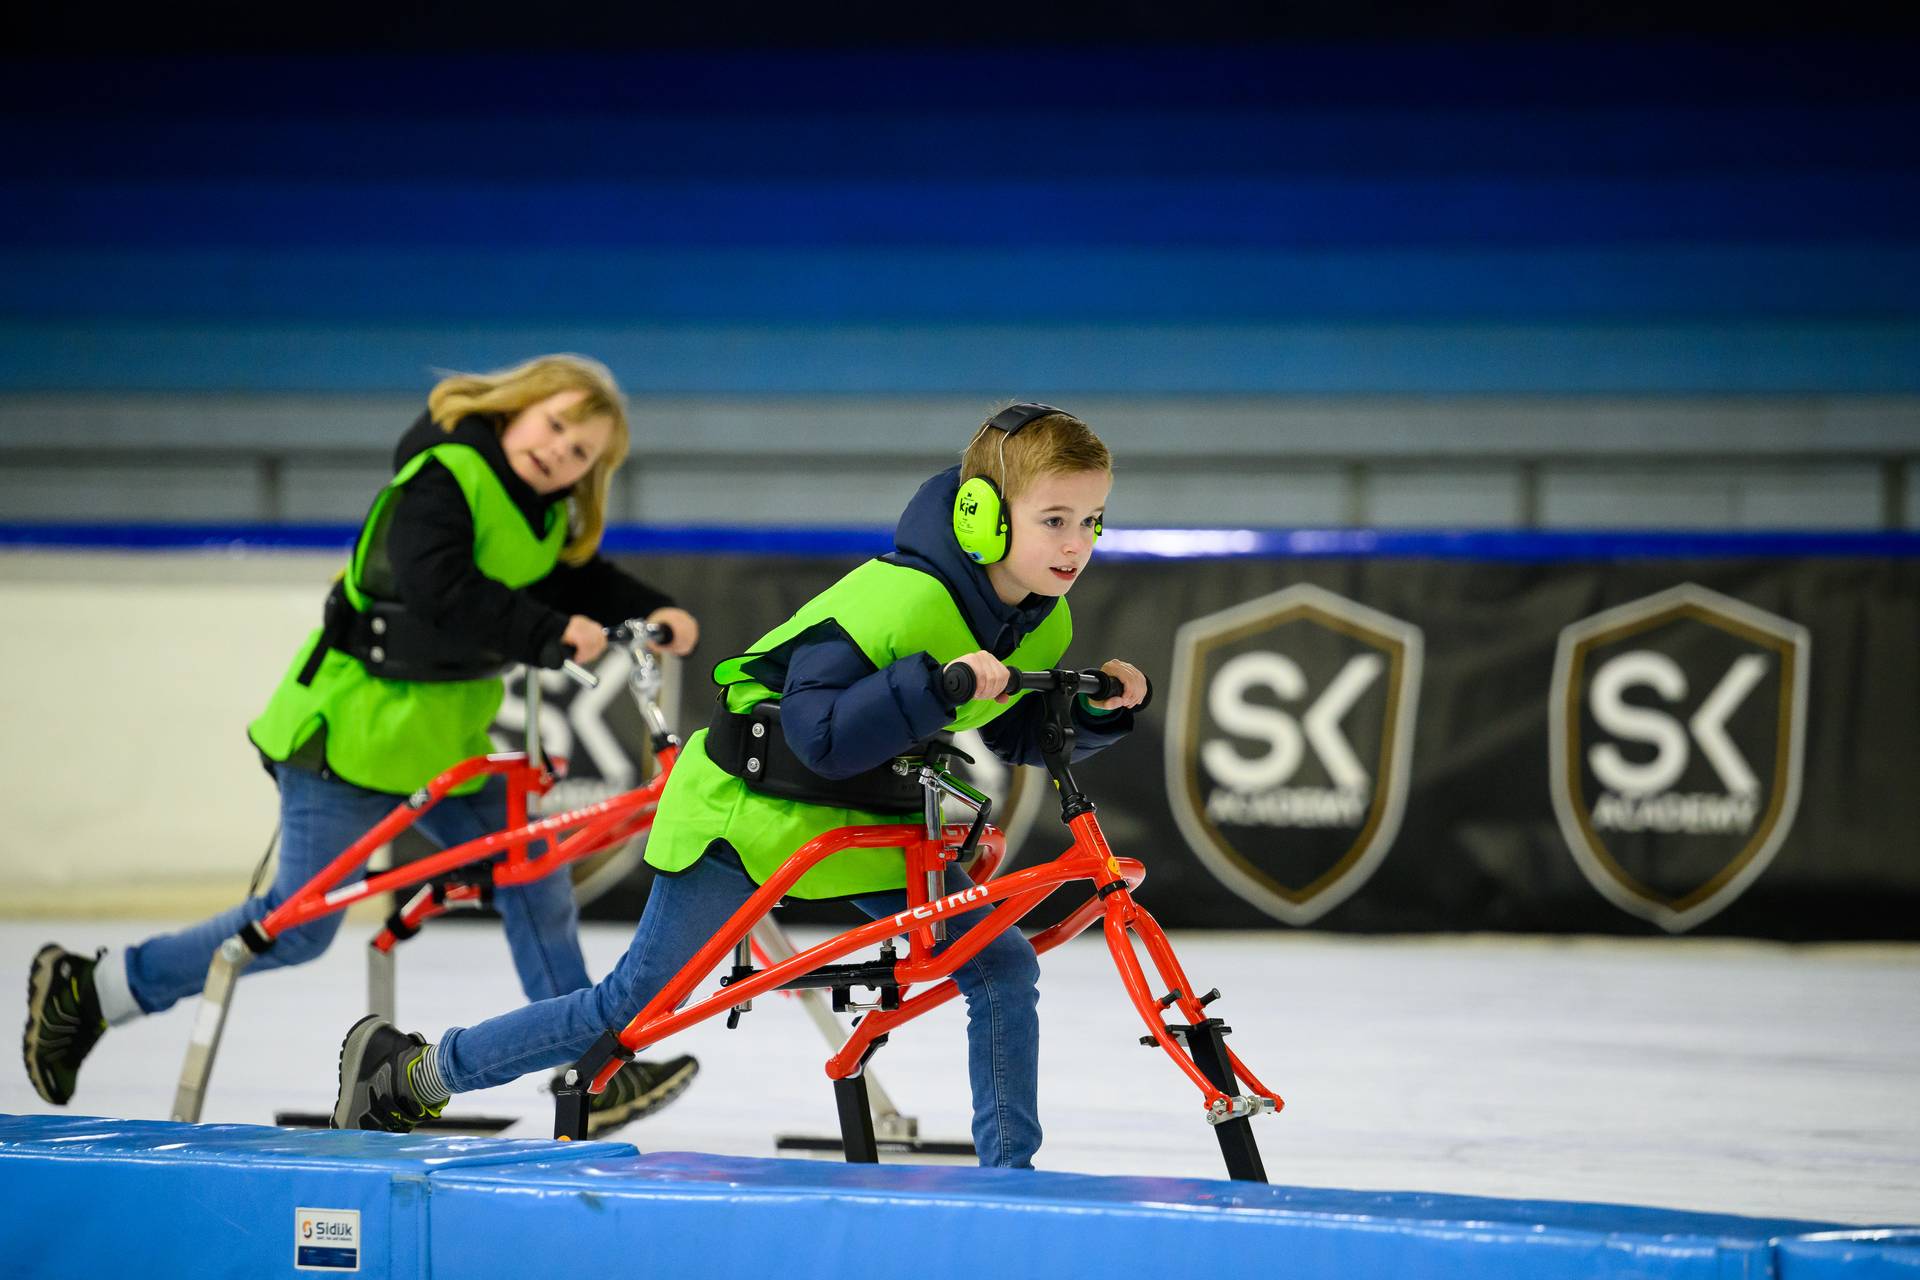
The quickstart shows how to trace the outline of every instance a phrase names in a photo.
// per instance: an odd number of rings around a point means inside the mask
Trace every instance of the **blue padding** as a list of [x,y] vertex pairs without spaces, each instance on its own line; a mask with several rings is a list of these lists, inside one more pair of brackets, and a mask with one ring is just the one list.
[[[919,1280],[976,1280],[991,1275],[1076,1276],[1206,1275],[1211,1280],[1346,1280],[1358,1276],[1433,1277],[1626,1278],[1766,1276],[1774,1238],[1821,1230],[1831,1225],[1611,1206],[1295,1188],[1208,1181],[750,1159],[674,1153],[435,1176],[430,1231],[435,1276],[484,1274],[489,1259],[513,1255],[519,1280],[570,1277],[611,1269],[644,1275],[778,1275],[782,1280],[839,1279],[868,1270],[903,1271]],[[543,1247],[564,1240],[563,1254]]]
[[[907,323],[1210,323],[1315,320],[1338,322],[1618,321],[1911,316],[1920,314],[1920,244],[1910,241],[1835,245],[1747,244],[1289,250],[1163,247],[876,248],[867,246],[718,249],[401,249],[377,244],[333,248],[0,250],[0,315],[43,319],[170,320],[407,324],[438,316],[459,325],[476,315],[512,316],[518,322],[802,324]],[[1014,281],[1021,299],[1015,314],[1007,306]]]
[[1900,1230],[1860,1230],[1825,1233],[1807,1238],[1783,1241],[1779,1247],[1773,1280],[1920,1280],[1920,1228]]
[[435,369],[500,367],[547,350],[589,351],[618,371],[623,385],[636,395],[777,394],[998,395],[1011,385],[1118,394],[1378,395],[1920,393],[1920,320],[1571,324],[917,325],[497,325],[446,321],[399,325],[24,322],[0,321],[0,392],[419,393]]
[[[1529,563],[1680,559],[1879,558],[1920,556],[1920,531],[1481,531],[1218,529],[1111,529],[1099,543],[1102,562],[1248,558],[1263,559],[1377,558]],[[127,551],[349,549],[358,526],[342,524],[63,523],[0,523],[0,546],[104,549]],[[882,527],[622,526],[608,528],[601,550],[614,555],[751,555],[865,559],[892,549],[892,531]]]
[[1903,240],[1920,224],[1920,173],[1811,171],[1798,173],[1527,178],[1467,176],[1231,178],[939,179],[828,183],[747,179],[727,183],[606,181],[518,186],[412,182],[277,181],[131,182],[15,181],[0,206],[0,243],[15,246],[231,247],[308,246],[506,247],[820,245],[1193,245],[1238,246],[1617,244],[1642,241]]
[[[968,1280],[1009,1273],[1067,1277],[1201,1272],[1215,1280],[1320,1280],[1355,1276],[1726,1280],[1732,1276],[1811,1280],[1914,1276],[1920,1233],[1624,1206],[1289,1187],[1215,1181],[755,1159],[674,1153],[639,1156],[627,1144],[443,1138],[45,1116],[0,1117],[0,1270],[9,1275],[293,1276],[296,1248],[310,1261],[354,1259],[360,1276],[415,1280],[512,1275],[518,1280],[589,1275],[834,1277],[905,1269],[920,1280]],[[357,1220],[350,1251],[325,1235],[303,1246],[314,1211]]]
[[228,1276],[252,1278],[302,1274],[294,1269],[298,1209],[344,1210],[360,1214],[360,1276],[412,1280],[425,1275],[427,1176],[441,1169],[478,1169],[543,1160],[549,1169],[570,1156],[607,1159],[633,1152],[621,1143],[572,1144],[485,1139],[407,1137],[352,1131],[290,1131],[258,1126],[183,1124],[76,1117],[0,1116],[0,1274],[24,1276]]

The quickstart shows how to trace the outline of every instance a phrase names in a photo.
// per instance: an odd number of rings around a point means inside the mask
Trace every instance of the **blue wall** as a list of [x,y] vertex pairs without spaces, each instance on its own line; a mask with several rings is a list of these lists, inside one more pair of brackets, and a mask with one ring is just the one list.
[[1201,393],[1864,393],[1920,391],[1920,88],[1899,45],[1506,44],[1147,52],[662,54],[614,57],[213,59],[16,64],[0,91],[0,390],[417,391],[434,367],[484,365],[562,346],[601,354],[639,393],[998,392],[1012,382],[1071,390]]

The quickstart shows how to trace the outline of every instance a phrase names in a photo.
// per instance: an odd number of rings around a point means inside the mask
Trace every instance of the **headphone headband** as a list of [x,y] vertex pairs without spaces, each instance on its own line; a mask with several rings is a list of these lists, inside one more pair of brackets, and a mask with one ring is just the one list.
[[1003,410],[985,424],[986,428],[1000,430],[1008,436],[1012,436],[1037,419],[1053,414],[1066,412],[1056,407],[1035,402],[1019,402]]

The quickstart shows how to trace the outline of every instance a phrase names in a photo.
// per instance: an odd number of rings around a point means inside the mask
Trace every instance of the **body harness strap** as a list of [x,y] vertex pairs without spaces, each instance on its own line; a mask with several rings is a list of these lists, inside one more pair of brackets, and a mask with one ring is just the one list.
[[896,772],[891,761],[849,778],[831,779],[810,770],[793,752],[782,731],[779,699],[765,699],[745,713],[732,713],[722,700],[710,722],[705,751],[723,771],[740,778],[755,792],[802,802],[878,812],[914,812],[922,809],[922,791],[915,775]]

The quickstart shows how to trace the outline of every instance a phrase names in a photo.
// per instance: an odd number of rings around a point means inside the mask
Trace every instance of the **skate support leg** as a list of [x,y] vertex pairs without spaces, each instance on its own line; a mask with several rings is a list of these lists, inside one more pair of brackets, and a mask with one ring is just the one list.
[[585,1089],[586,1082],[580,1079],[578,1068],[570,1070],[563,1083],[555,1089],[555,1116],[553,1136],[556,1140],[567,1141],[584,1140],[587,1130],[587,1095]]
[[834,1079],[835,1100],[842,1133],[842,1145],[846,1162],[878,1164],[878,1151],[865,1072],[868,1063],[876,1052],[887,1043],[888,1035],[880,1034],[868,1045],[853,1073],[849,1077]]
[[[876,1143],[889,1151],[919,1156],[954,1156],[972,1158],[976,1154],[970,1140],[922,1139],[916,1118],[901,1112],[876,1073],[864,1067],[860,1075],[865,1085]],[[836,1051],[846,1044],[848,1032],[831,1010],[827,999],[818,988],[801,988],[787,992],[798,999],[806,1013],[829,1045]],[[752,937],[770,964],[782,963],[797,954],[797,949],[775,918],[766,916],[754,926]],[[776,1151],[843,1152],[844,1146],[827,1137],[776,1133]]]
[[238,979],[253,959],[257,949],[236,935],[225,940],[216,951],[203,988],[169,1119],[190,1123],[199,1122],[211,1074]]
[[367,954],[367,996],[369,1013],[379,1016],[390,1022],[397,1022],[397,995],[396,958],[393,952],[370,945]]
[[589,1087],[604,1066],[617,1058],[631,1063],[634,1053],[623,1045],[615,1031],[604,1032],[577,1062],[564,1073],[561,1083],[554,1089],[555,1105],[554,1139],[559,1140],[584,1140],[588,1134]]
[[878,1163],[878,1152],[864,1072],[833,1082],[845,1156],[847,1163]]
[[[1240,1091],[1225,1049],[1223,1037],[1228,1028],[1216,1017],[1195,1025],[1169,1025],[1168,1030],[1183,1039],[1195,1065],[1221,1093],[1231,1096]],[[1230,1179],[1265,1183],[1267,1179],[1262,1160],[1252,1132],[1250,1118],[1243,1116],[1217,1124],[1215,1131]]]

